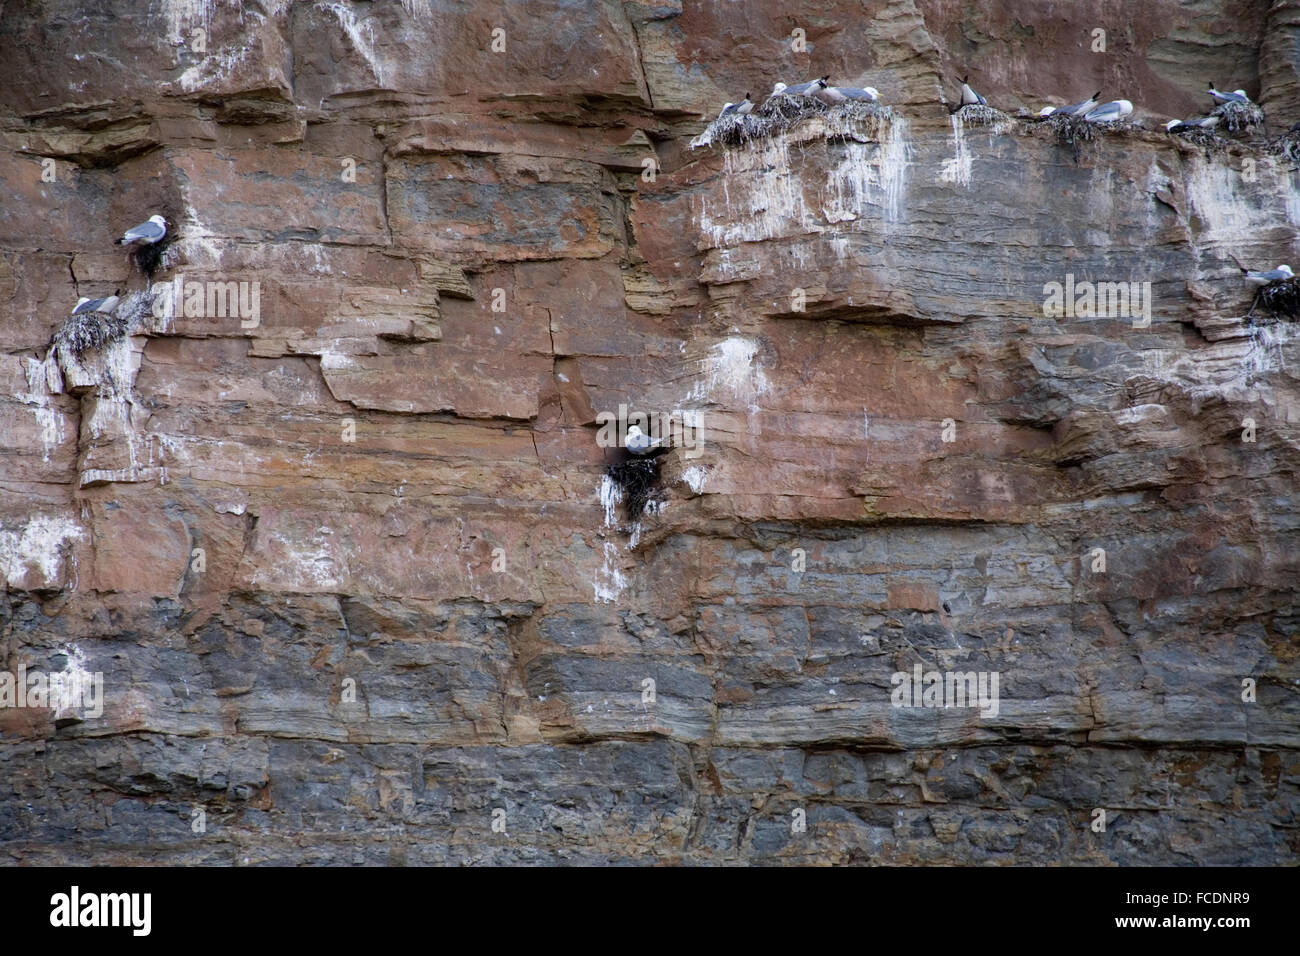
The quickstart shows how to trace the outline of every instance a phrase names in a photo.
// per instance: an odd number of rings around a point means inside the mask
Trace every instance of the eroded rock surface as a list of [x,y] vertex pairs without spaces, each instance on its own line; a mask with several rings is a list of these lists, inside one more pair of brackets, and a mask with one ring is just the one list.
[[[0,189],[0,429],[0,660],[10,673],[59,670],[72,654],[104,679],[103,715],[57,727],[51,708],[0,707],[0,860],[30,863],[1282,863],[1295,862],[1299,805],[1300,351],[1295,324],[1254,316],[1238,270],[1300,259],[1298,172],[1249,141],[1210,156],[1159,131],[1159,120],[1205,112],[1204,80],[1250,92],[1278,135],[1300,117],[1296,2],[1100,3],[831,2],[806,15],[769,3],[118,0],[0,5]],[[813,118],[738,150],[688,148],[723,101],[822,73],[880,89],[891,117],[865,127]],[[630,527],[606,488],[594,420],[622,405],[698,421],[703,444],[665,457],[662,505]],[[73,363],[49,348],[77,296],[147,288],[111,240],[154,210],[167,215],[175,237],[149,295],[166,299],[112,347]],[[1137,103],[1139,126],[1102,133],[1075,158],[1014,112],[1080,99],[1098,86]],[[893,707],[893,676],[915,667],[1000,675],[997,710]],[[1148,288],[1149,315],[1044,315],[1048,286],[1068,280]],[[182,283],[259,283],[257,317],[187,313]],[[1008,120],[974,128],[946,110],[964,73]]]

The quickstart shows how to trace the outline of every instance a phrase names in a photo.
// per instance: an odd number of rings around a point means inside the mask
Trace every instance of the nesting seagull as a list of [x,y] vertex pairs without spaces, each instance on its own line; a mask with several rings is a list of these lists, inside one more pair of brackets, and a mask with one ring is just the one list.
[[166,221],[162,215],[153,215],[145,222],[133,227],[125,232],[121,238],[115,240],[115,244],[124,245],[132,245],[138,243],[142,245],[152,245],[160,241],[166,234]]
[[1115,122],[1133,113],[1133,105],[1130,101],[1122,99],[1106,103],[1091,110],[1084,115],[1085,120],[1092,123]]
[[1250,102],[1249,98],[1244,90],[1240,89],[1230,93],[1216,90],[1213,83],[1211,82],[1207,91],[1215,101],[1217,103],[1222,104],[1231,103],[1246,104]]
[[120,289],[116,289],[113,295],[95,300],[88,297],[81,297],[72,311],[72,316],[98,312],[109,313],[113,311],[119,303],[119,297]]
[[1088,99],[1079,103],[1056,108],[1044,107],[1039,114],[1042,119],[1054,115],[1085,115],[1097,107],[1101,91],[1099,90]]
[[876,88],[868,86],[864,88],[841,87],[837,87],[838,90],[850,99],[863,100],[875,102],[879,100],[880,96],[879,92]]
[[962,78],[961,95],[959,108],[971,105],[976,105],[987,106],[987,102],[985,98],[973,90],[968,84],[969,76]]
[[747,92],[743,100],[737,103],[725,103],[719,115],[719,119],[725,116],[733,114],[738,115],[744,115],[750,112],[753,108],[753,104],[750,98],[750,93]]
[[1242,268],[1243,276],[1246,281],[1253,285],[1262,286],[1278,280],[1289,279],[1294,276],[1290,265],[1283,264],[1270,271],[1253,271]]
[[873,87],[860,88],[831,86],[826,84],[824,78],[817,81],[819,87],[813,94],[829,105],[838,105],[851,100],[874,102],[879,101],[879,92]]
[[788,86],[782,83],[778,83],[774,86],[773,95],[780,93],[790,96],[813,96],[821,89],[827,85],[829,74],[809,82]]
[[663,453],[668,450],[661,439],[655,439],[643,433],[637,425],[633,424],[628,426],[625,442],[625,448],[635,456],[651,456]]
[[1165,125],[1167,132],[1177,134],[1183,133],[1198,129],[1212,130],[1220,124],[1222,118],[1218,116],[1210,116],[1205,118],[1190,120],[1179,120],[1175,119],[1168,121]]

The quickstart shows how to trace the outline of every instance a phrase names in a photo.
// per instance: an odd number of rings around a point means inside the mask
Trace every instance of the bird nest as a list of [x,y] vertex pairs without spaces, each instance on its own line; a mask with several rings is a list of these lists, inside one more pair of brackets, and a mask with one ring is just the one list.
[[1200,126],[1191,126],[1172,132],[1172,134],[1209,152],[1213,150],[1221,152],[1228,145],[1228,141],[1217,135],[1213,129]]
[[739,115],[732,113],[712,121],[702,133],[691,142],[691,148],[718,145],[728,148],[741,148],[755,141],[773,138],[811,117],[821,117],[834,129],[845,132],[867,120],[876,125],[893,115],[889,108],[870,101],[852,100],[831,107],[814,97],[779,94],[769,98],[764,104],[747,114]]
[[1260,307],[1275,317],[1282,317],[1293,320],[1300,319],[1300,277],[1276,280],[1258,288],[1253,308]]
[[1269,151],[1284,158],[1293,165],[1300,165],[1300,130],[1293,130],[1286,133],[1270,144]]
[[112,312],[86,312],[69,317],[61,328],[54,333],[53,344],[56,348],[80,361],[86,352],[100,350],[125,337],[142,321],[152,305],[153,295],[142,291],[127,295]]
[[986,105],[978,104],[969,104],[958,109],[954,112],[962,121],[964,125],[975,127],[996,125],[1009,118],[1007,114]]
[[1244,131],[1261,128],[1264,123],[1264,114],[1261,108],[1253,103],[1226,102],[1219,105],[1212,110],[1211,115],[1220,117],[1224,126],[1232,133],[1238,133]]
[[54,345],[80,360],[87,351],[97,350],[125,336],[130,326],[130,321],[118,308],[111,312],[86,312],[70,317],[54,335]]
[[170,233],[157,243],[142,245],[132,249],[131,254],[140,272],[151,279],[161,264],[167,247],[171,244],[173,237]]
[[1072,114],[1056,113],[1044,119],[1044,125],[1051,130],[1057,145],[1070,150],[1075,162],[1079,160],[1083,146],[1094,141],[1098,124],[1088,122],[1081,116]]
[[621,490],[628,520],[634,521],[638,520],[652,499],[660,478],[660,464],[656,458],[634,458],[608,466],[606,474]]

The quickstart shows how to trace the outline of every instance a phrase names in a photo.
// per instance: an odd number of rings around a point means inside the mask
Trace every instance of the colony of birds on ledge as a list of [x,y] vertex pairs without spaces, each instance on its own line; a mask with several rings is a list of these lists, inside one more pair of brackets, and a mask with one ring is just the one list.
[[[872,137],[878,135],[880,121],[892,118],[891,109],[880,102],[880,93],[873,87],[831,86],[829,75],[791,86],[779,81],[761,106],[756,107],[748,92],[741,101],[725,103],[718,115],[691,144],[692,149],[714,144],[733,149],[777,135],[809,117],[821,117],[827,123],[826,135],[835,135],[854,125]],[[1127,127],[1144,128],[1128,119],[1134,113],[1133,103],[1125,98],[1101,103],[1101,89],[1079,103],[1055,107],[1045,106],[1035,115],[1022,108],[1012,115],[990,106],[985,97],[973,90],[965,76],[961,81],[959,99],[949,112],[971,126],[989,126],[1003,122],[1042,125],[1052,131],[1058,144],[1070,149],[1077,164],[1083,144],[1093,142],[1096,130],[1111,131]],[[1242,89],[1224,93],[1210,83],[1207,92],[1214,104],[1207,116],[1188,119],[1171,119],[1162,126],[1166,133],[1194,143],[1205,151],[1207,160],[1235,143],[1221,134],[1261,138],[1265,119],[1263,111]],[[1243,278],[1258,290],[1250,315],[1260,306],[1277,317],[1300,319],[1300,280],[1285,263],[1265,272],[1242,268]],[[1300,166],[1300,122],[1295,122],[1287,133],[1265,145],[1266,151]]]
[[[890,117],[890,109],[880,103],[880,93],[873,87],[832,86],[828,75],[791,86],[779,81],[761,106],[756,107],[748,92],[740,102],[724,104],[717,118],[691,144],[692,148],[713,145],[738,147],[762,137],[773,135],[803,119],[818,114],[844,120]],[[1115,129],[1128,123],[1135,106],[1127,99],[1100,102],[1101,90],[1081,102],[1065,106],[1045,107],[1034,115],[1022,109],[1011,115],[988,105],[987,99],[972,89],[966,77],[961,80],[959,103],[950,110],[969,125],[988,125],[1013,119],[1031,123],[1044,123],[1054,131],[1057,141],[1071,150],[1077,163],[1082,144],[1093,141],[1096,129]],[[1224,93],[1210,83],[1207,92],[1214,104],[1207,116],[1190,119],[1173,119],[1164,124],[1166,132],[1197,144],[1209,153],[1226,148],[1232,142],[1220,134],[1255,135],[1264,128],[1264,111],[1241,89]],[[1300,164],[1300,121],[1284,135],[1268,145],[1269,151],[1283,156],[1290,162]]]

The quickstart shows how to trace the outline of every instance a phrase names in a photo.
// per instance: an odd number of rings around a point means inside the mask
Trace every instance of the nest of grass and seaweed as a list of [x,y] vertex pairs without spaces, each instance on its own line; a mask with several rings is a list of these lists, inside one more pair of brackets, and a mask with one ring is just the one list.
[[1284,134],[1269,144],[1268,151],[1284,158],[1293,165],[1300,165],[1300,129],[1294,129]]
[[138,246],[132,249],[130,254],[140,272],[151,280],[159,267],[162,263],[166,249],[174,241],[174,236],[169,232],[163,239],[156,243]]
[[714,120],[691,143],[691,148],[719,145],[725,148],[741,148],[754,141],[771,139],[789,130],[804,120],[815,117],[824,118],[831,134],[865,130],[871,138],[878,138],[881,123],[893,117],[890,108],[870,101],[852,100],[832,107],[813,97],[780,95],[769,98],[764,104],[747,114],[739,115],[732,113]]
[[657,458],[630,458],[626,461],[610,465],[606,471],[607,476],[615,483],[622,493],[624,507],[629,521],[637,521],[645,511],[659,485],[660,475],[660,465]]
[[1090,122],[1080,115],[1064,113],[1055,113],[1045,118],[1027,117],[1033,124],[1034,129],[1046,129],[1058,146],[1069,149],[1076,164],[1079,160],[1084,147],[1096,140],[1098,133],[1107,133],[1133,129],[1135,125],[1124,119],[1108,122]]
[[1009,119],[1009,115],[995,108],[979,104],[969,104],[954,111],[954,115],[959,117],[964,125],[973,127],[992,126]]
[[53,337],[54,347],[80,361],[87,352],[101,350],[128,335],[141,324],[151,307],[154,297],[150,292],[140,291],[127,295],[112,312],[87,312],[69,317]]
[[1204,150],[1208,161],[1212,153],[1221,153],[1230,145],[1229,141],[1220,136],[1212,129],[1199,126],[1190,126],[1171,134]]
[[1078,115],[1057,113],[1047,118],[1046,124],[1052,131],[1056,142],[1059,146],[1070,149],[1075,162],[1079,160],[1084,145],[1092,143],[1096,135],[1096,126]]
[[54,345],[80,360],[86,352],[99,350],[126,335],[130,327],[129,321],[118,308],[111,312],[87,312],[70,317],[54,336]]
[[1252,316],[1256,308],[1261,308],[1275,318],[1284,318],[1294,321],[1300,319],[1300,277],[1272,281],[1258,289],[1251,310]]
[[1220,117],[1223,125],[1233,134],[1262,128],[1264,123],[1264,114],[1261,108],[1253,103],[1226,102],[1219,105],[1212,110],[1210,115]]

